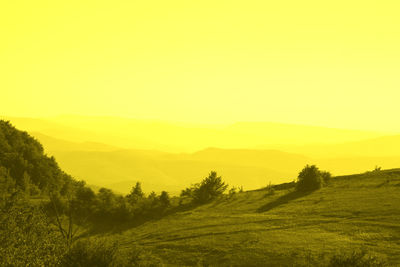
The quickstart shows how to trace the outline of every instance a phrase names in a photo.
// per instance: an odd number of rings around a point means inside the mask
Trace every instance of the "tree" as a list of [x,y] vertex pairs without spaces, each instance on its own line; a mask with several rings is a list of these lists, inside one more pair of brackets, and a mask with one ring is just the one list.
[[162,191],[159,198],[161,204],[166,207],[170,205],[170,197],[168,193],[169,192],[163,191]]
[[47,203],[47,210],[50,216],[53,220],[53,223],[57,228],[61,234],[68,248],[70,248],[74,242],[78,239],[80,234],[84,232],[84,227],[94,212],[97,201],[96,196],[92,189],[86,187],[84,182],[73,182],[75,183],[70,183],[68,187],[64,187],[63,195],[56,191],[50,194],[49,203]]
[[225,190],[227,189],[228,185],[223,182],[221,176],[217,176],[217,173],[213,170],[201,183],[194,186],[192,195],[193,199],[194,202],[199,204],[206,203],[213,200],[224,193]]
[[327,171],[321,171],[321,176],[324,183],[325,184],[329,183],[332,177],[331,173]]
[[131,204],[133,204],[137,202],[145,196],[143,192],[141,187],[141,183],[139,182],[137,182],[135,186],[131,189],[131,191],[127,196],[127,198]]
[[78,225],[75,224],[75,220],[73,202],[71,198],[63,199],[57,194],[51,194],[50,197],[50,202],[47,204],[51,207],[47,208],[48,212],[52,211],[49,214],[53,220],[52,223],[56,226],[64,241],[67,248],[70,249],[72,245],[77,239],[79,229]]
[[328,172],[324,171],[320,171],[316,165],[306,165],[299,174],[297,180],[296,189],[300,191],[310,191],[318,189],[325,183],[326,183],[330,180],[331,176],[332,175]]

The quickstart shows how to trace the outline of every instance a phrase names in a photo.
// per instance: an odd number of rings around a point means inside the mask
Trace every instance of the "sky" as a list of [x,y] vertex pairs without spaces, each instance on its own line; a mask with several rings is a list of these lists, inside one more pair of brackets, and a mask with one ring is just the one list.
[[400,1],[252,1],[216,0],[188,1],[100,1],[26,1],[16,0],[0,2],[0,114],[10,116],[45,117],[66,114],[101,116],[114,116],[200,123],[231,123],[239,121],[269,121],[345,128],[400,132],[398,121],[400,92]]

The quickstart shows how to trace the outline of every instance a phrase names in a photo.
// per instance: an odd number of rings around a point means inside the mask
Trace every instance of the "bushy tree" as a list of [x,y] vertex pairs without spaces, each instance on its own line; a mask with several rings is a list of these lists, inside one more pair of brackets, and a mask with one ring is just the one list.
[[299,174],[298,177],[296,185],[296,189],[300,191],[309,191],[319,189],[324,183],[328,182],[331,177],[331,173],[324,171],[320,171],[316,165],[306,165]]
[[323,182],[325,183],[323,184],[328,184],[330,181],[332,177],[331,173],[327,171],[322,171],[320,172]]
[[117,258],[118,245],[114,242],[108,242],[105,240],[80,240],[65,254],[61,260],[60,266],[83,266],[113,266]]
[[188,197],[192,199],[193,203],[198,204],[203,204],[209,202],[213,200],[224,193],[228,186],[228,185],[223,182],[221,176],[217,176],[217,173],[213,170],[201,183],[193,185],[191,188],[184,189],[181,193],[181,197]]

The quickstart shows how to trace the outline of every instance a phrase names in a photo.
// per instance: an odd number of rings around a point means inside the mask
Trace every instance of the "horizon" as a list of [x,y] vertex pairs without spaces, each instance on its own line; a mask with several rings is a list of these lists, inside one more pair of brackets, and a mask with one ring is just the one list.
[[157,123],[174,125],[178,126],[201,127],[215,127],[219,128],[246,123],[263,124],[288,125],[295,126],[301,126],[313,128],[322,128],[336,130],[344,130],[351,131],[368,132],[385,135],[396,135],[400,134],[400,130],[379,129],[366,127],[366,128],[331,126],[324,124],[313,124],[301,123],[297,121],[288,121],[258,120],[236,120],[221,122],[195,122],[188,120],[171,120],[159,118],[132,117],[120,115],[99,115],[77,114],[70,113],[70,114],[66,113],[62,114],[47,116],[30,116],[27,114],[23,115],[13,114],[0,114],[0,118],[7,119],[26,119],[45,120],[57,122],[57,119],[83,118],[96,120],[103,119],[116,119],[132,121]]
[[[299,169],[306,164],[316,164],[336,175],[362,172],[380,166],[387,169],[399,167],[400,135],[390,133],[268,122],[241,122],[223,125],[207,125],[166,122],[159,120],[145,120],[107,116],[97,116],[66,115],[43,118],[9,118],[11,123],[19,129],[26,131],[42,143],[47,154],[55,156],[61,167],[76,178],[85,180],[90,184],[108,187],[120,192],[126,192],[137,181],[142,181],[145,191],[166,189],[174,193],[185,184],[195,182],[201,174],[216,169],[226,178],[229,183],[238,186],[243,185],[249,189],[256,189],[270,181],[274,183],[288,182],[296,175]],[[245,182],[241,180],[244,175],[248,176]]]

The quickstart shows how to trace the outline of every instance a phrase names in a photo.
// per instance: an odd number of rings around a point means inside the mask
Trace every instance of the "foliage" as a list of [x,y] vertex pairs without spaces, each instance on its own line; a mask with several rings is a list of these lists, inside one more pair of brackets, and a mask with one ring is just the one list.
[[34,191],[38,189],[46,193],[52,190],[59,190],[66,181],[73,180],[70,176],[61,171],[53,156],[52,158],[45,155],[41,144],[26,132],[20,131],[15,128],[7,121],[0,120],[0,167],[7,171],[9,176],[15,183],[15,189],[20,190],[29,194],[31,185],[36,185]]
[[0,262],[6,266],[53,266],[59,263],[59,260],[65,250],[65,245],[59,233],[49,222],[47,218],[40,209],[31,205],[17,194],[11,197],[0,211]]
[[113,263],[116,261],[118,248],[117,243],[113,242],[108,242],[104,240],[81,240],[76,242],[72,248],[67,252],[61,260],[61,266],[67,266],[65,267],[74,266],[78,267],[95,266],[113,266]]
[[114,263],[114,266],[155,266],[153,267],[160,266],[164,266],[161,259],[156,256],[149,251],[139,247],[135,246],[131,246],[128,251],[126,251],[118,253],[118,256]]
[[318,189],[325,183],[329,182],[331,178],[331,174],[330,173],[325,171],[321,171],[314,165],[306,165],[299,174],[297,180],[296,189],[300,191],[310,191]]
[[375,166],[374,170],[372,171],[377,172],[379,172],[383,169],[379,166]]
[[141,183],[139,182],[137,182],[135,186],[131,189],[131,192],[127,195],[127,199],[132,203],[134,203],[140,200],[140,199],[144,198],[145,195],[144,194],[141,187]]
[[322,180],[324,184],[328,184],[330,181],[332,177],[331,173],[327,171],[320,171],[320,174],[322,178]]
[[10,177],[8,169],[2,166],[0,166],[0,202],[1,200],[4,204],[6,198],[13,193],[14,193],[15,189],[15,180]]
[[188,197],[192,199],[193,203],[198,204],[203,204],[211,201],[222,195],[227,188],[229,186],[223,182],[221,177],[216,175],[218,174],[213,170],[201,183],[193,185],[191,188],[184,189],[181,193],[181,197]]
[[163,191],[162,191],[159,198],[160,204],[163,207],[169,207],[171,204],[170,197],[168,193],[169,192]]
[[229,191],[228,193],[229,197],[233,197],[237,192],[237,188],[236,187],[232,187]]
[[108,266],[112,267],[129,266],[162,266],[161,260],[150,253],[150,252],[138,247],[133,246],[127,251],[121,251],[119,243],[112,239],[100,238],[91,238],[87,239],[83,239],[74,244],[74,245],[63,257],[60,262],[60,265],[67,267],[71,266],[82,267],[90,266],[97,267]]
[[273,186],[271,182],[270,182],[265,189],[266,189],[267,193],[265,194],[268,196],[273,195],[275,194],[275,190],[274,185]]

